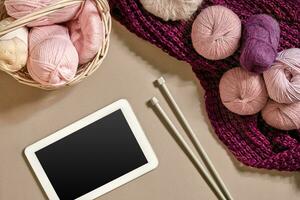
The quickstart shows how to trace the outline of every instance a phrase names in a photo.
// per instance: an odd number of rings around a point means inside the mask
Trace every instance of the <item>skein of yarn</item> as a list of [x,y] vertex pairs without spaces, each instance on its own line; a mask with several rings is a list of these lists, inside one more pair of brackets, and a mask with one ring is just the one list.
[[299,129],[300,127],[300,102],[291,104],[282,104],[269,100],[267,104],[263,110],[262,111],[262,116],[266,123],[275,128],[282,130],[290,130]]
[[194,48],[199,54],[206,58],[210,60],[218,60],[226,58],[232,55],[238,49],[241,36],[241,22],[238,16],[234,12],[227,8],[222,6],[216,5],[218,6],[212,6],[205,9],[198,15],[193,24],[191,37]]
[[241,115],[250,115],[258,113],[265,105],[267,103],[268,97],[264,82],[262,76],[247,71],[240,67],[236,67],[226,72],[222,77],[219,86],[220,95],[222,102],[227,109],[234,113]]
[[[25,26],[16,30],[6,34],[4,36],[0,37],[0,69],[7,72],[15,72],[21,69],[26,65],[28,54],[28,30]],[[0,28],[10,24],[15,19],[11,18],[6,18],[0,22]]]
[[249,71],[257,73],[261,73],[270,68],[274,61],[277,55],[277,49],[279,44],[280,34],[280,28],[278,22],[270,16],[263,14],[254,15],[249,18],[244,26],[242,47],[240,59],[240,62],[243,68],[247,69]]
[[29,37],[29,49],[30,55],[27,64],[27,68],[29,73],[34,80],[46,86],[52,86],[57,87],[65,85],[69,82],[75,77],[79,61],[78,54],[70,39],[67,27],[56,25],[51,26],[36,27],[31,30]]
[[273,100],[279,103],[287,103],[285,104],[300,102],[300,48],[292,48],[283,51],[279,53],[277,57],[275,62],[270,69],[264,72],[264,77],[269,95]]
[[84,64],[92,60],[95,56],[101,47],[103,42],[104,36],[104,24],[100,16],[97,8],[91,0],[86,0],[82,10],[77,19],[71,21],[68,25],[70,32],[71,39],[73,43],[76,48],[79,55],[79,63]]
[[[8,15],[17,19],[18,19],[27,15],[33,12],[37,11],[50,5],[60,0],[33,0],[35,1],[29,0],[5,0],[4,4],[6,8]],[[68,21],[74,18],[79,10],[81,6],[81,3],[79,3],[74,5],[68,6],[64,8],[54,12],[48,15],[28,24],[29,27],[38,26],[51,25],[56,23],[60,23]]]
[[156,16],[166,21],[170,20],[174,21],[178,20],[182,20],[189,19],[192,15],[197,9],[200,4],[201,4],[203,0],[140,0],[141,3],[146,10]]

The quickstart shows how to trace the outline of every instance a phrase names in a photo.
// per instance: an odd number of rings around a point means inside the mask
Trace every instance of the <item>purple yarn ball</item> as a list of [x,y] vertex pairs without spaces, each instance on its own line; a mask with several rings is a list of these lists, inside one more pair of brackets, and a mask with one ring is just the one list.
[[241,66],[251,72],[261,73],[269,69],[275,60],[277,55],[277,49],[279,44],[280,34],[280,28],[278,22],[270,16],[263,14],[257,14],[259,15],[254,15],[249,18],[244,27],[242,43],[242,47],[240,61]]

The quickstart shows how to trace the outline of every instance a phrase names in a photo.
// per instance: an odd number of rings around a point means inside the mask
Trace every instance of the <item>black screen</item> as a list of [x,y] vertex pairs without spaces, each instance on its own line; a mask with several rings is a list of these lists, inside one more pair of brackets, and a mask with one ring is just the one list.
[[87,126],[64,138],[36,152],[36,155],[56,192],[61,200],[69,200],[77,198],[115,179],[129,172],[146,164],[147,161],[130,128],[121,110],[119,110]]

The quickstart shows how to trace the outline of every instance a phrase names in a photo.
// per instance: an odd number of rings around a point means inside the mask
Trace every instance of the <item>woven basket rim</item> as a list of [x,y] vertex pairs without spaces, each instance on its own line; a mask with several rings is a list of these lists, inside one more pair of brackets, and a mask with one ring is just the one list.
[[[49,86],[43,85],[33,80],[29,74],[26,66],[20,70],[16,72],[4,71],[11,76],[20,83],[30,86],[46,90],[56,90],[65,87],[74,85],[80,82],[95,72],[99,68],[106,56],[108,52],[110,41],[110,36],[112,23],[111,21],[110,8],[107,0],[93,0],[98,9],[100,17],[103,21],[104,39],[103,37],[102,45],[93,60],[83,65],[79,65],[76,75],[73,79],[66,84],[61,86]],[[49,6],[32,13],[21,18],[16,20],[5,27],[1,27],[0,32],[0,37],[12,31],[27,25],[31,22],[54,12],[64,7],[79,3],[83,3],[87,0],[62,0],[56,2]],[[1,0],[1,5],[0,19],[5,19],[3,18],[9,17],[6,11],[4,4],[4,0]]]

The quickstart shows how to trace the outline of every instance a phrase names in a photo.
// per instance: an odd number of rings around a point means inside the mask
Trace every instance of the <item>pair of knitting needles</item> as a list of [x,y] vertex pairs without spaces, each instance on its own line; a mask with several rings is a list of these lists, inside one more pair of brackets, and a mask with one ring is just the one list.
[[164,94],[163,96],[166,97],[177,117],[186,131],[196,149],[198,153],[202,159],[205,167],[204,167],[184,138],[177,129],[164,110],[160,105],[158,99],[154,96],[150,101],[151,105],[152,105],[174,133],[178,141],[187,155],[193,163],[197,169],[200,174],[214,193],[219,200],[233,200],[233,199],[224,183],[213,165],[207,154],[196,135],[177,104],[170,91],[166,85],[166,80],[162,77],[157,80],[157,84]]

